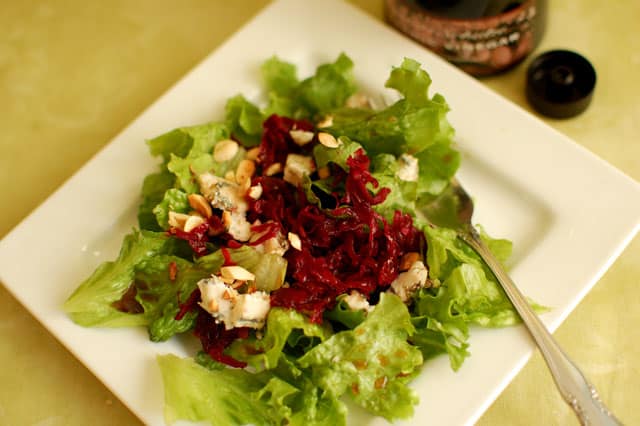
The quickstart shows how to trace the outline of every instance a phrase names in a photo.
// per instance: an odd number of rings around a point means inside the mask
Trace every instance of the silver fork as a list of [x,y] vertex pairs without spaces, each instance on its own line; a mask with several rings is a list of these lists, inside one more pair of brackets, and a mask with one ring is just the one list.
[[541,352],[543,357],[564,400],[571,406],[582,425],[617,425],[621,424],[602,402],[596,390],[587,380],[579,369],[564,352],[535,313],[504,269],[481,239],[471,222],[474,208],[473,201],[455,178],[442,194],[420,210],[433,225],[454,229],[459,237],[477,252],[492,271],[524,323]]

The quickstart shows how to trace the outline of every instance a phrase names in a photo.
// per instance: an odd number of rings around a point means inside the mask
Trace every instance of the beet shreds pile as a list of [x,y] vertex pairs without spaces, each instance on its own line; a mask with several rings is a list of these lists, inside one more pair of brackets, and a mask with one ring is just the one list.
[[[390,222],[374,210],[374,206],[383,202],[391,190],[379,187],[378,182],[369,172],[370,160],[361,148],[347,159],[348,172],[332,164],[332,174],[336,190],[331,195],[333,207],[325,208],[310,201],[303,190],[284,180],[281,171],[289,153],[310,155],[312,143],[302,146],[293,141],[291,130],[313,131],[313,125],[306,121],[272,115],[263,123],[264,129],[257,159],[257,173],[251,178],[251,185],[263,188],[259,199],[245,197],[248,204],[246,218],[252,224],[251,233],[258,236],[250,241],[236,241],[227,233],[221,232],[221,220],[215,215],[189,232],[171,229],[170,233],[188,242],[197,257],[207,254],[207,242],[214,242],[222,246],[226,264],[233,264],[225,247],[237,248],[243,245],[256,246],[274,237],[295,234],[299,239],[299,246],[289,248],[284,255],[287,261],[286,285],[272,292],[270,296],[272,307],[292,308],[307,315],[315,323],[322,322],[324,312],[334,307],[338,296],[354,290],[368,299],[376,292],[386,290],[399,273],[400,259],[409,252],[424,252],[424,234],[414,227],[412,217],[397,210]],[[190,310],[199,310],[194,334],[201,339],[204,350],[214,359],[234,367],[245,366],[222,352],[235,339],[248,337],[247,328],[235,328],[228,330],[197,304],[200,295],[197,289],[181,306],[180,317]]]

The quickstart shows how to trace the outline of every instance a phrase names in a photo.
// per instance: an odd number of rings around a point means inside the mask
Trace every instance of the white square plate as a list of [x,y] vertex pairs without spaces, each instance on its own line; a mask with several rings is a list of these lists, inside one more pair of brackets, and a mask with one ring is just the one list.
[[[272,4],[166,93],[8,235],[0,244],[0,271],[3,282],[30,312],[147,424],[163,425],[163,390],[154,355],[169,352],[185,355],[187,351],[179,341],[152,344],[143,329],[88,329],[73,325],[60,308],[70,293],[100,262],[115,258],[123,236],[134,226],[141,181],[156,166],[143,141],[177,127],[222,118],[225,99],[240,92],[251,98],[260,97],[259,64],[273,53],[298,65],[301,76],[307,75],[320,63],[333,60],[344,50],[356,63],[356,77],[367,92],[380,93],[392,65],[399,65],[405,55],[420,61],[433,77],[433,90],[443,93],[451,106],[450,119],[456,130],[464,161],[459,177],[477,201],[477,220],[493,235],[509,237],[516,244],[510,272],[525,294],[554,309],[542,317],[551,330],[555,330],[637,232],[640,218],[640,186],[589,152],[414,43],[348,5],[334,0],[307,2],[284,0]],[[428,361],[413,385],[422,398],[411,424],[455,425],[473,423],[526,362],[534,347],[522,326],[496,330],[473,329],[470,343],[472,355],[457,374],[452,371],[445,356]],[[353,424],[385,424],[384,420],[352,414]]]

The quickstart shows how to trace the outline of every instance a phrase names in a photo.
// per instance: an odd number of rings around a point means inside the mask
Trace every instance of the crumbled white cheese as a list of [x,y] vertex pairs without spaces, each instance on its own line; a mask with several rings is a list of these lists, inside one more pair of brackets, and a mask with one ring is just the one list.
[[237,291],[227,286],[217,275],[201,280],[197,283],[201,296],[200,306],[208,312],[218,320],[225,323],[227,329],[233,328],[233,315],[234,299],[238,297]]
[[240,295],[234,309],[234,317],[236,318],[235,327],[243,327],[262,328],[270,308],[270,297],[266,292],[256,291],[257,292],[244,294]]
[[251,236],[251,224],[247,221],[244,213],[232,212],[229,217],[229,221],[228,232],[235,240],[240,241],[248,241]]
[[224,323],[227,330],[237,327],[241,327],[262,328],[270,308],[270,298],[268,294],[261,291],[257,291],[253,293],[241,294],[226,284],[217,276],[213,276],[202,280],[197,284],[201,294],[201,300],[199,304],[219,322]]
[[399,167],[397,175],[399,179],[412,182],[418,180],[419,172],[419,167],[417,158],[409,154],[402,154],[398,160]]
[[351,310],[356,311],[361,310],[370,311],[372,308],[366,298],[360,293],[358,291],[352,290],[350,294],[341,299],[344,300]]
[[295,186],[299,186],[302,184],[304,175],[309,175],[315,171],[315,163],[311,157],[297,154],[289,154],[287,157],[284,170],[284,175],[283,179]]
[[425,286],[428,276],[428,271],[423,262],[419,260],[414,262],[408,270],[399,274],[391,284],[391,291],[400,297],[403,302],[407,302],[418,288]]
[[[288,239],[281,233],[283,232],[278,232],[275,236],[266,240],[261,243],[254,246],[254,249],[261,253],[271,253],[283,256],[290,247]],[[265,233],[270,231],[266,231],[258,232],[251,235],[250,242],[254,242],[259,240]]]
[[210,173],[204,173],[196,177],[203,196],[210,202],[212,206],[218,209],[243,213],[247,211],[248,205],[242,193],[241,188],[238,184],[229,180],[221,178]]

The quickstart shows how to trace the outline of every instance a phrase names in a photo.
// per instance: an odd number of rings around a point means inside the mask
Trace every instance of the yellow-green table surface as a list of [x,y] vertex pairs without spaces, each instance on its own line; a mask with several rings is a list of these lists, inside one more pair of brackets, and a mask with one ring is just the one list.
[[[4,236],[155,99],[269,2],[264,0],[238,1],[208,0],[138,0],[85,1],[75,0],[2,0],[0,4],[0,235]],[[577,1],[550,1],[547,32],[537,52],[553,48],[571,48],[589,57],[599,74],[593,103],[583,115],[564,121],[544,120],[635,179],[640,181],[640,55],[636,28],[640,19],[640,2],[633,0],[609,2]],[[0,425],[137,425],[141,422],[31,316],[1,285],[0,288]],[[640,424],[640,297],[640,239],[635,239],[554,335],[601,392],[604,399],[627,425]],[[561,425],[577,423],[555,389],[541,357],[536,353],[517,377],[481,418],[479,425]],[[529,110],[523,95],[526,62],[506,74],[483,80],[487,86]],[[379,21],[383,19],[382,0],[358,0],[352,2]]]

